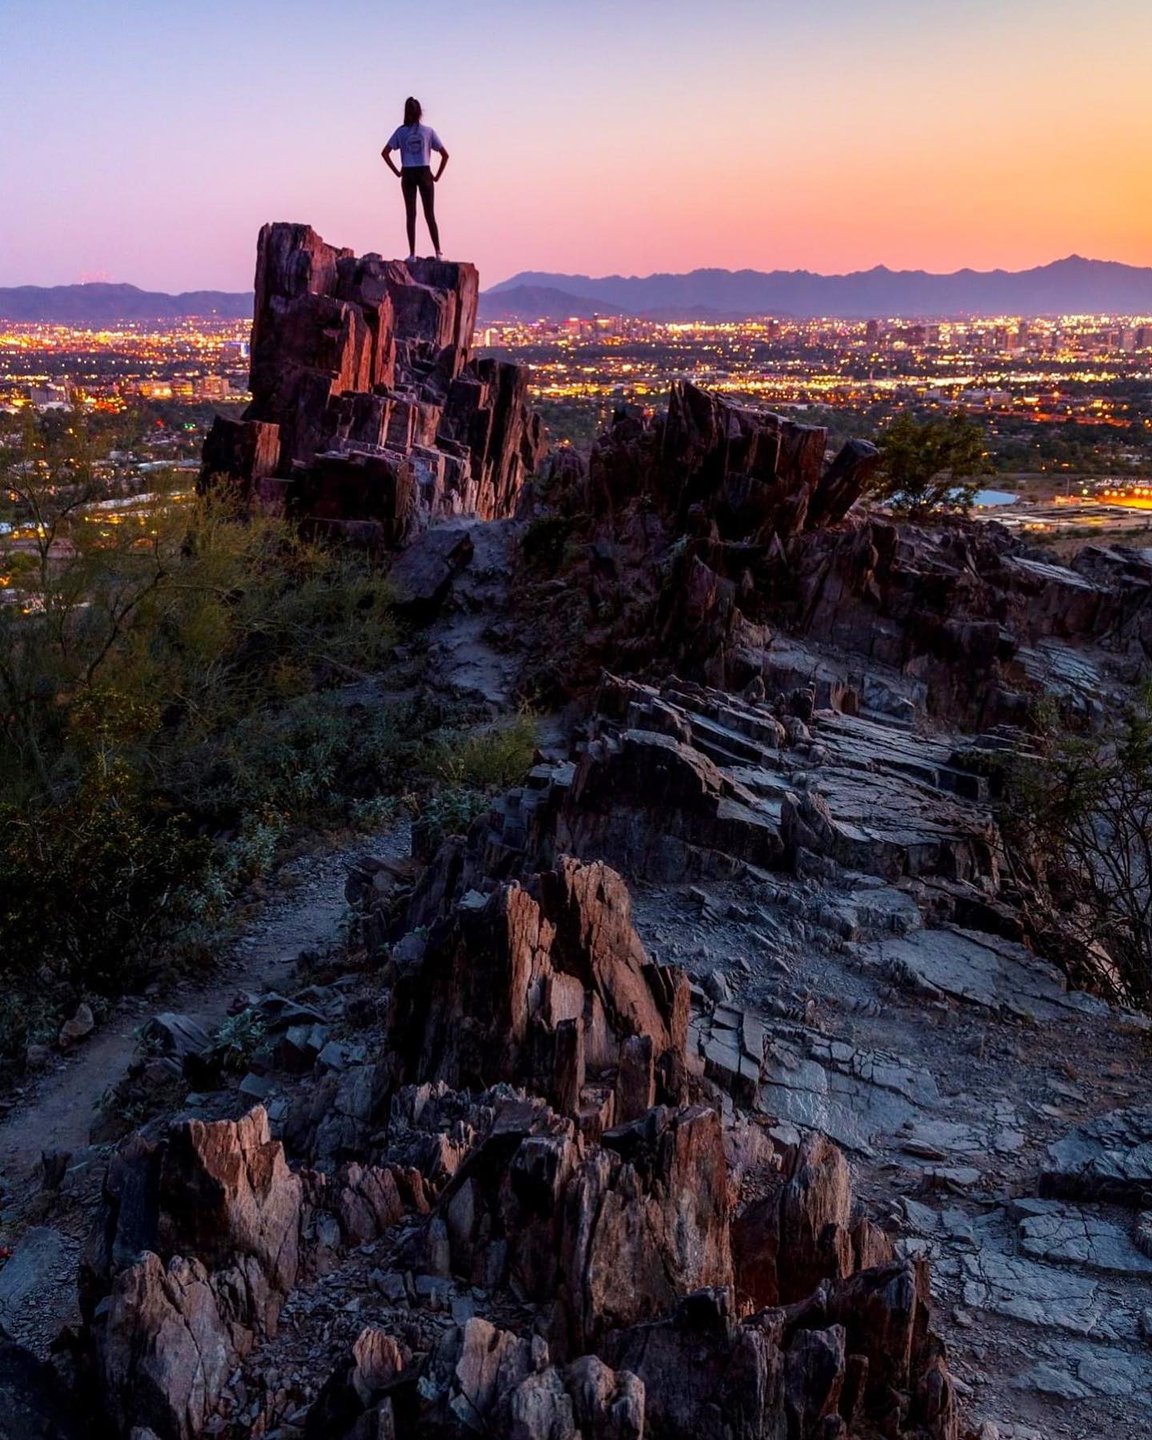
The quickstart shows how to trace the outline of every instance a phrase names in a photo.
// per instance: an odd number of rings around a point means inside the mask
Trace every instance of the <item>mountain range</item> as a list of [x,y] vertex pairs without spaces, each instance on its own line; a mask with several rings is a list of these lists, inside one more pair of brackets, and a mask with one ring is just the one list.
[[494,319],[503,305],[515,319],[533,293],[553,297],[553,308],[539,310],[540,317],[588,314],[591,306],[601,313],[622,313],[659,319],[742,318],[758,315],[861,317],[921,317],[1077,314],[1152,314],[1152,269],[1072,256],[1049,264],[1018,272],[961,270],[950,274],[892,270],[883,266],[843,275],[822,275],[811,272],[699,269],[686,274],[593,277],[546,272],[522,272],[488,289],[482,298],[482,315]]
[[480,322],[529,321],[541,319],[558,320],[575,317],[614,316],[628,313],[623,307],[604,300],[590,299],[556,287],[530,284],[518,285],[506,282],[511,287],[497,286],[483,293],[480,298],[478,316]]
[[253,316],[253,298],[251,292],[192,291],[175,295],[142,290],[130,284],[89,283],[52,287],[24,286],[0,289],[0,319],[33,323],[51,323],[85,325],[111,324],[122,321],[144,321],[212,316],[223,319],[244,319]]
[[[1018,272],[961,270],[950,274],[892,270],[883,266],[842,275],[823,275],[810,272],[700,269],[684,274],[593,277],[546,272],[522,272],[486,290],[480,298],[481,321],[626,315],[660,319],[739,319],[758,315],[886,318],[1009,315],[1116,314],[1152,316],[1152,268],[1073,257]],[[94,283],[68,286],[0,288],[0,320],[88,325],[207,316],[243,320],[252,314],[252,294],[196,290],[175,295],[142,290],[129,284]]]

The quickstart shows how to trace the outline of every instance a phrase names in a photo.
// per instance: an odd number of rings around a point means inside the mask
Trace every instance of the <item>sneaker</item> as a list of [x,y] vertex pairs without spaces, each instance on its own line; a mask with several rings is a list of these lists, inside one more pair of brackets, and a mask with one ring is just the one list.
[[415,263],[418,258],[414,252],[407,257],[407,263]]
[[442,252],[438,250],[435,253],[435,258],[438,262],[443,260]]

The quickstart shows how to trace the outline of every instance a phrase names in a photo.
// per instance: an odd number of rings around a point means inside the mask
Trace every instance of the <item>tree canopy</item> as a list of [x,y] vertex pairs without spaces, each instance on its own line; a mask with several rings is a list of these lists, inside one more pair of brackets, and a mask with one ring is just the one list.
[[882,458],[874,493],[915,518],[953,505],[965,511],[971,506],[978,488],[977,477],[988,472],[983,426],[959,410],[944,418],[932,418],[920,421],[907,411],[897,416],[881,433],[877,441]]

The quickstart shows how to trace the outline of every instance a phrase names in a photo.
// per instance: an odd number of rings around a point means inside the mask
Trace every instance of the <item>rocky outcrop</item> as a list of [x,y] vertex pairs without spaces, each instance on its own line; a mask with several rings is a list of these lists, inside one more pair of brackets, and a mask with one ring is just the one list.
[[527,373],[516,365],[470,358],[479,284],[476,268],[465,263],[424,260],[401,263],[330,247],[308,226],[279,223],[263,227],[258,244],[250,385],[254,399],[241,422],[217,417],[204,447],[201,484],[228,479],[251,501],[286,511],[318,533],[339,533],[370,547],[395,548],[430,519],[453,514],[491,519],[512,513],[523,482],[544,452],[540,423],[527,406]]
[[[677,971],[650,962],[632,926],[628,893],[619,876],[604,866],[561,859],[554,869],[497,888],[486,898],[476,890],[462,892],[423,941],[414,938],[404,945],[394,982],[390,1045],[402,1081],[474,1086],[503,1081],[528,1086],[589,1133],[637,1118],[656,1102],[677,1103],[684,1098],[688,998],[686,982]],[[437,863],[452,868],[451,850]]]
[[[794,701],[782,695],[769,702],[670,679],[659,688],[606,675],[572,758],[541,765],[474,824],[466,839],[451,840],[418,882],[406,922],[429,926],[449,891],[485,893],[500,875],[550,866],[561,852],[601,861],[648,881],[680,881],[765,870],[824,876],[848,870],[921,887],[926,915],[1020,939],[1020,924],[997,901],[1002,843],[989,804],[988,753],[831,711],[813,712],[811,691]],[[370,887],[365,887],[363,922],[374,937],[388,930]],[[803,700],[807,723],[793,713]]]
[[808,1302],[786,1309],[770,1309],[740,1323],[725,1292],[702,1292],[683,1300],[670,1318],[615,1334],[605,1351],[609,1363],[632,1372],[645,1387],[647,1436],[662,1440],[773,1440],[784,1435],[802,1440],[839,1440],[870,1433],[930,1440],[959,1440],[960,1430],[954,1392],[942,1366],[940,1345],[929,1332],[927,1273],[923,1266],[895,1265],[824,1285]]
[[[415,1370],[399,1370],[381,1386],[382,1369],[377,1362],[374,1374],[365,1367],[363,1351],[373,1356],[386,1344],[367,1330],[354,1348],[362,1354],[354,1362],[343,1390],[345,1414],[322,1430],[315,1423],[318,1407],[311,1412],[305,1440],[360,1440],[385,1434],[403,1440],[456,1440],[479,1433],[507,1436],[511,1440],[641,1440],[645,1433],[645,1390],[634,1374],[615,1372],[593,1355],[564,1366],[552,1364],[547,1346],[540,1338],[525,1339],[477,1317],[448,1332],[429,1358],[417,1386]],[[324,1413],[332,1417],[331,1402]]]
[[1045,689],[1081,722],[1099,713],[1110,688],[1099,659],[1102,651],[1122,678],[1135,679],[1152,655],[1152,570],[1135,552],[1093,548],[1069,568],[998,525],[957,520],[914,526],[856,505],[878,460],[873,447],[856,440],[828,460],[826,431],[734,405],[684,382],[673,385],[666,414],[649,422],[621,415],[594,447],[585,471],[568,457],[550,471],[548,524],[563,538],[563,584],[542,576],[531,536],[526,539],[520,586],[538,627],[525,689],[552,697],[588,692],[604,669],[632,675],[674,673],[727,690],[763,683],[770,694],[816,684],[820,703],[849,711],[921,712],[970,728],[1026,721],[1035,698]]
[[[605,668],[634,673],[655,662],[689,676],[723,684],[734,655],[763,649],[771,637],[747,606],[748,597],[778,568],[785,549],[799,534],[838,523],[860,494],[878,459],[874,446],[852,441],[829,463],[825,463],[826,431],[721,400],[684,381],[672,386],[667,413],[650,422],[621,414],[592,450],[586,473],[568,457],[558,458],[546,488],[575,558],[562,586],[535,585],[530,555],[524,572],[525,600],[538,614],[542,646],[531,686],[542,690],[584,688]],[[557,653],[565,657],[563,677],[554,667]]]
[[126,1432],[134,1425],[150,1427],[161,1440],[189,1440],[203,1431],[229,1374],[259,1339],[274,1333],[281,1304],[298,1276],[302,1201],[301,1181],[287,1168],[282,1146],[270,1138],[266,1113],[260,1107],[237,1121],[177,1123],[159,1143],[131,1138],[112,1162],[105,1188],[105,1214],[84,1258],[81,1296],[99,1389],[112,1422]]
[[660,1315],[683,1294],[700,1287],[731,1284],[728,1181],[719,1116],[706,1107],[656,1107],[631,1124],[605,1131],[595,1143],[584,1142],[551,1111],[507,1103],[499,1107],[487,1136],[458,1168],[429,1221],[428,1245],[443,1237],[450,1273],[486,1287],[508,1286],[540,1308],[542,1325],[556,1354],[572,1357],[596,1346],[609,1331]]
[[634,498],[646,498],[682,532],[707,537],[710,529],[722,544],[783,542],[802,532],[839,522],[857,498],[879,459],[873,446],[855,440],[842,448],[832,465],[825,465],[826,429],[802,425],[762,410],[737,406],[684,381],[671,386],[667,414],[648,426],[625,416],[592,449],[587,491],[594,513],[605,514]]
[[846,531],[812,533],[790,548],[791,579],[781,617],[812,643],[834,645],[869,666],[915,677],[926,710],[971,727],[1023,722],[1042,682],[1083,719],[1101,702],[1091,660],[1086,671],[1075,663],[1075,652],[1097,646],[1130,648],[1125,632],[1140,634],[1130,612],[1150,609],[1152,583],[1122,596],[1120,589],[1029,551],[1026,545],[1001,527],[984,523],[912,526],[873,514]]

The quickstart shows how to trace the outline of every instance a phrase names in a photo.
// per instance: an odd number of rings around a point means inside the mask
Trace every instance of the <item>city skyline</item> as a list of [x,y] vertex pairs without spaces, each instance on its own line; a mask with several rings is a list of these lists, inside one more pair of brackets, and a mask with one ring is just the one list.
[[818,0],[799,16],[781,3],[723,0],[704,13],[683,3],[586,4],[582,9],[499,0],[482,12],[449,0],[423,25],[401,6],[345,0],[319,28],[311,6],[255,0],[240,12],[216,0],[176,13],[134,0],[9,0],[0,16],[0,90],[10,103],[0,182],[14,200],[0,220],[0,285],[55,285],[100,278],[168,291],[248,288],[259,224],[278,217],[308,222],[336,243],[394,254],[403,248],[400,196],[378,156],[409,90],[419,95],[453,156],[437,198],[449,254],[475,260],[487,286],[525,269],[636,274],[711,266],[844,273],[883,264],[895,269],[1022,269],[1073,253],[1138,265],[1152,262],[1152,208],[1142,156],[1152,144],[1152,120],[1142,102],[1142,63],[1152,41],[1152,15],[1135,0],[1104,0],[1089,13],[1065,0],[979,1],[926,14],[909,0],[884,0],[864,14],[845,0]]

